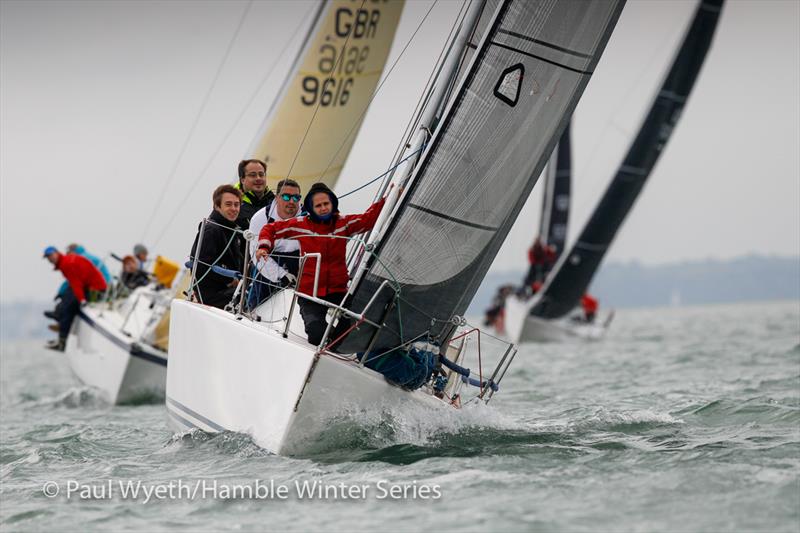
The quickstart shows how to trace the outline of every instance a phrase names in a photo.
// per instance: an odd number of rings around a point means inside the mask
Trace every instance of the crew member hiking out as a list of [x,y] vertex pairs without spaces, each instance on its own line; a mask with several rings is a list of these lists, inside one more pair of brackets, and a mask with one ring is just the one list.
[[95,301],[100,300],[107,287],[106,281],[100,271],[86,258],[77,254],[61,254],[54,246],[49,246],[44,251],[44,257],[53,265],[55,270],[60,270],[66,279],[69,286],[64,292],[61,308],[58,315],[59,335],[58,339],[48,342],[47,348],[59,351],[64,351],[68,335],[75,317],[79,313],[81,305],[88,301]]
[[[347,237],[370,230],[376,222],[385,201],[385,197],[372,205],[365,213],[356,215],[341,215],[338,210],[338,198],[324,183],[315,183],[308,192],[304,204],[306,216],[275,222],[264,226],[259,235],[258,259],[265,258],[273,248],[277,239],[296,239],[300,245],[301,255],[315,253],[321,254],[317,297],[337,305],[341,304],[347,290],[349,278],[346,262]],[[328,307],[301,297],[298,301],[309,343],[316,346],[321,343],[327,325],[325,319]],[[297,287],[300,293],[312,296],[315,278],[315,258],[308,258]],[[327,340],[335,340],[350,326],[343,316]]]

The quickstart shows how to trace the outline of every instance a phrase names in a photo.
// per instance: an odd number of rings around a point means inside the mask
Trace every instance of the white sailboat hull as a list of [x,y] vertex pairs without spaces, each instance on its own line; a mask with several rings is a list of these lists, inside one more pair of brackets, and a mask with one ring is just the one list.
[[162,351],[137,341],[142,328],[146,326],[153,312],[148,303],[140,299],[129,302],[135,307],[125,327],[125,318],[128,313],[126,309],[109,309],[107,304],[91,304],[83,307],[74,322],[67,344],[66,355],[73,373],[84,384],[98,389],[105,401],[115,404],[132,402],[141,399],[163,398],[165,394],[167,355]]
[[172,424],[178,430],[198,428],[208,432],[232,431],[250,434],[258,445],[276,454],[291,455],[302,454],[311,449],[334,420],[385,405],[402,408],[405,403],[428,406],[432,409],[450,408],[446,403],[420,390],[411,392],[388,384],[380,374],[330,355],[315,356],[315,347],[290,331],[288,339],[267,325],[205,306],[177,300],[172,303],[172,326],[170,330],[170,364],[167,377],[167,406]]
[[550,342],[561,342],[571,340],[600,340],[605,336],[609,323],[608,319],[602,321],[598,320],[592,323],[577,321],[568,316],[560,319],[544,319],[530,315],[531,301],[524,301],[514,297],[509,297],[505,303],[505,326],[508,337],[515,343]]

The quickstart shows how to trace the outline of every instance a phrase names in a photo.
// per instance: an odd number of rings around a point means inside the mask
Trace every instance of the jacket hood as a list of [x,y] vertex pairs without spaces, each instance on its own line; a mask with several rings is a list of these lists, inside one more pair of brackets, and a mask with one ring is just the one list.
[[[325,184],[320,182],[313,185],[306,195],[303,206],[307,214],[312,221],[318,223],[328,222],[331,220],[335,220],[336,216],[339,212],[338,207],[338,199],[333,191]],[[321,192],[328,194],[332,205],[332,216],[327,220],[322,219],[314,213],[313,206],[313,199],[314,195]]]

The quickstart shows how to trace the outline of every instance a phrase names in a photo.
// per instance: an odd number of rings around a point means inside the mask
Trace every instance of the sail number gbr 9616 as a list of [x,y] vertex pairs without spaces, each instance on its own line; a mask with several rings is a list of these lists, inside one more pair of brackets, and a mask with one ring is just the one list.
[[[343,7],[336,10],[334,17],[334,30],[337,39],[348,44],[340,48],[327,42],[321,45],[318,55],[318,65],[319,74],[303,76],[301,102],[307,106],[345,106],[349,100],[355,77],[362,75],[365,70],[371,47],[364,42],[375,38],[381,13],[379,8],[353,9]],[[329,35],[325,40],[332,40]]]

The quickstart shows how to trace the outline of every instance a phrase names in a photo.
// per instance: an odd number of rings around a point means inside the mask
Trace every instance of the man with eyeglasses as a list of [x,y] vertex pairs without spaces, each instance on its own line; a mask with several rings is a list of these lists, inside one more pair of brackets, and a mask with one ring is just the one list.
[[235,187],[242,192],[242,199],[240,211],[237,223],[240,227],[245,228],[249,227],[251,219],[257,211],[269,205],[275,197],[274,193],[268,188],[266,177],[267,166],[263,161],[256,159],[241,160],[238,166],[239,183]]
[[[298,271],[300,245],[296,239],[282,239],[277,241],[271,255],[256,262],[257,273],[252,283],[248,298],[248,308],[253,309],[280,289],[295,284]],[[277,221],[290,219],[299,215],[300,208],[301,192],[299,184],[293,179],[284,179],[277,184],[277,195],[271,204],[255,213],[252,218],[249,229],[257,236],[266,224]],[[250,242],[250,254],[254,259],[259,243],[255,240]]]

